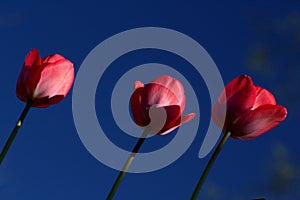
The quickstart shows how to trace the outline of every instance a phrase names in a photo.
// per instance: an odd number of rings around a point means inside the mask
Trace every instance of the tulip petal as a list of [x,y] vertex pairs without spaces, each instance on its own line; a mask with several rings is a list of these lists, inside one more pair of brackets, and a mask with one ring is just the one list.
[[226,101],[227,100],[234,96],[234,95],[243,89],[247,86],[249,85],[253,85],[253,83],[251,77],[246,75],[242,75],[237,77],[228,83],[225,87],[225,88],[220,95],[219,100],[218,98],[219,103],[224,104]]
[[[51,63],[49,62],[47,63],[45,68],[44,69],[41,73],[41,77],[33,95],[34,99],[35,98],[49,97],[50,98],[56,95],[61,95],[66,96],[72,85],[74,78],[74,71],[73,64],[69,61],[60,56],[60,57],[64,59],[58,60],[57,61],[57,56],[53,55],[55,62]],[[51,56],[49,60],[51,60]]]
[[[244,112],[248,111],[253,105],[255,101],[256,95],[256,87],[252,84],[252,80],[250,83],[250,76],[247,80],[248,83],[244,85],[244,87],[240,89],[238,85],[236,85],[238,91],[234,93],[231,97],[228,98],[227,103],[227,114],[228,120],[235,120],[237,116]],[[230,90],[234,90],[233,86],[232,88],[226,86],[226,88],[230,88]]]
[[270,92],[265,89],[262,88],[258,86],[256,86],[256,99],[252,108],[252,110],[253,110],[260,106],[268,104],[275,105],[276,105],[276,101],[274,97]]
[[130,99],[130,105],[133,118],[134,122],[139,126],[143,126],[141,127],[148,125],[150,122],[150,118],[146,109],[146,108],[141,105],[142,97],[142,92],[144,91],[144,87],[140,87],[134,91]]
[[65,96],[63,95],[57,95],[50,98],[46,97],[39,99],[37,99],[33,102],[32,106],[34,107],[41,108],[45,108],[51,105],[59,103]]
[[64,60],[66,59],[62,56],[58,54],[54,54],[49,56],[48,56],[42,59],[43,63],[46,64],[55,63],[62,60]]
[[34,49],[30,51],[27,55],[24,62],[24,66],[31,66],[40,65],[42,64],[42,60],[39,53],[37,49]]
[[38,52],[35,48],[29,52],[25,59],[24,64],[17,81],[16,92],[18,98],[25,102],[29,101],[28,97],[32,97],[35,90],[39,81],[40,81],[41,73],[43,69],[42,65],[42,61]]
[[160,85],[169,89],[174,94],[175,94],[178,101],[178,105],[180,105],[182,111],[184,110],[186,101],[184,93],[184,89],[183,86],[180,81],[177,80],[169,76],[165,75],[166,76],[161,76],[151,81],[151,83],[159,84]]
[[241,116],[241,117],[236,123],[231,131],[232,131],[232,137],[236,138],[237,139],[243,139],[245,140],[252,139],[268,131],[273,128],[286,118],[287,112],[286,108],[283,107],[279,105],[263,105],[254,110],[248,112]]
[[140,81],[135,81],[134,88],[134,90],[139,88],[144,87],[144,84]]
[[182,117],[180,125],[184,124],[188,122],[193,119],[196,115],[195,113],[192,113],[188,114],[183,117]]
[[159,135],[165,135],[171,132],[182,125],[183,124],[188,122],[194,118],[196,114],[195,113],[191,113],[187,115],[183,117],[182,116],[181,122],[177,125],[164,131],[159,133]]
[[141,102],[143,107],[149,107],[152,105],[168,106],[169,105],[180,105],[177,97],[172,91],[165,87],[159,84],[150,83],[146,85],[144,90],[143,91],[142,97],[143,97]]
[[[232,80],[225,88],[222,92],[217,103],[218,105],[214,107],[213,113],[213,118],[219,127],[225,130],[229,128],[228,126],[237,120],[242,113],[249,111],[252,107],[255,101],[256,95],[256,88],[253,84],[252,80],[249,76],[243,75]],[[223,127],[221,127],[224,121],[225,103],[226,105],[226,117],[225,122]],[[226,91],[226,96],[225,94]]]
[[[149,128],[151,134],[159,134],[159,135],[169,129],[180,124],[180,108],[178,105],[174,105],[162,107],[155,105],[151,107],[151,113]],[[163,110],[163,111],[161,110],[162,108]]]
[[158,135],[162,135],[160,136],[165,135],[171,133],[172,131],[181,126],[181,124],[180,124],[178,125],[177,125],[169,129],[167,129],[157,134]]
[[180,122],[180,117],[181,115],[180,110],[180,106],[176,105],[172,105],[163,107],[165,109],[167,116],[167,120],[166,118],[165,124],[163,128],[164,129],[168,129],[179,124]]

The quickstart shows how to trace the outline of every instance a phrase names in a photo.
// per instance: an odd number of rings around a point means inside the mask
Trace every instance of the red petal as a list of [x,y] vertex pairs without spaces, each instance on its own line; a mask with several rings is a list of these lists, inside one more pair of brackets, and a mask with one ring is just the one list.
[[50,98],[46,97],[39,99],[37,99],[33,102],[32,107],[45,108],[49,106],[60,102],[65,96],[61,95],[57,95],[55,96]]
[[196,115],[195,113],[191,113],[187,115],[186,115],[183,117],[182,117],[180,125],[184,124],[188,122],[193,119]]
[[180,105],[180,102],[179,102],[177,97],[172,91],[165,87],[159,84],[158,84],[151,83],[146,85],[144,90],[143,91],[142,96],[142,100],[141,102],[143,107],[147,107],[150,108],[150,106],[155,105],[165,106],[174,105]]
[[169,129],[167,129],[157,134],[160,135],[165,135],[170,133],[177,128],[181,126],[181,124],[177,125]]
[[138,88],[144,87],[144,84],[140,81],[135,81],[134,88],[134,90]]
[[37,49],[34,49],[30,51],[27,55],[24,62],[24,66],[25,66],[41,65],[42,64],[42,60]]
[[24,63],[24,64],[20,73],[17,81],[16,92],[18,98],[23,101],[26,102],[33,97],[33,94],[40,79],[41,73],[43,69],[42,65],[41,64],[41,59],[37,50],[35,49],[31,51],[30,51],[26,57]]
[[62,60],[64,60],[66,59],[62,56],[58,54],[53,54],[55,55],[46,56],[48,57],[43,58],[43,60],[42,60],[44,64],[53,63],[55,63]]
[[165,109],[167,116],[167,120],[166,118],[165,124],[163,128],[164,129],[168,129],[179,124],[180,122],[180,117],[181,115],[180,110],[180,106],[176,105],[170,105],[172,106],[168,106],[162,107]]
[[194,118],[196,114],[195,113],[191,113],[187,115],[182,118],[180,123],[178,125],[174,126],[173,127],[168,129],[164,131],[159,133],[159,135],[165,135],[171,132],[182,125],[183,124],[188,122]]
[[161,76],[151,81],[151,83],[153,83],[158,84],[167,88],[174,94],[175,94],[181,108],[182,113],[183,111],[184,110],[186,101],[184,91],[183,84],[182,86],[181,82],[169,76],[165,75],[166,76]]
[[[235,121],[242,113],[246,112],[251,109],[255,101],[256,95],[256,88],[252,83],[251,79],[247,76],[244,80],[247,80],[241,82],[247,82],[247,84],[243,83],[244,86],[242,88],[238,85],[229,84],[230,86],[231,87],[226,86],[226,92],[228,87],[232,95],[228,97],[227,98],[227,116],[228,120],[233,121]],[[235,87],[236,88],[236,92],[234,92]]]
[[262,105],[270,104],[272,105],[276,105],[276,101],[274,97],[270,92],[265,89],[262,88],[258,86],[256,86],[256,97],[255,102],[252,108],[253,110]]
[[144,89],[142,86],[134,91],[130,99],[130,105],[133,118],[134,122],[139,126],[143,126],[142,127],[147,125],[150,123],[150,119],[148,115],[148,109],[147,111],[145,107],[142,107],[141,103],[142,99],[142,93]]
[[[53,59],[57,61],[56,62],[49,62],[43,65],[45,65],[44,69],[41,73],[41,77],[39,82],[35,90],[33,98],[36,99],[40,98],[49,97],[50,98],[55,96],[60,95],[66,96],[71,87],[73,83],[74,77],[74,69],[73,65],[70,61],[66,59],[60,59],[62,60]],[[49,60],[50,61],[50,59],[56,56],[52,56]]]
[[[246,75],[242,75],[237,77],[231,81],[226,85],[224,90],[222,92],[219,98],[219,103],[224,103],[229,99],[232,97],[241,90],[245,88],[248,85],[253,85],[252,78]],[[226,95],[225,93],[226,90]]]
[[154,134],[160,134],[171,128],[180,124],[180,107],[177,105],[168,106],[162,107],[155,105],[151,107],[150,112],[150,119],[151,121],[148,128],[149,129],[149,133]]
[[[218,126],[221,126],[224,119],[224,115],[225,105],[226,103],[226,117],[225,122],[224,129],[230,128],[233,122],[234,122],[239,118],[241,114],[250,110],[253,105],[255,101],[256,95],[256,88],[253,83],[250,77],[245,75],[243,75],[234,79],[228,84],[226,86],[220,96],[217,104],[214,108],[213,113],[212,111],[214,121],[216,122]],[[224,94],[226,90],[226,95]]]
[[254,110],[250,111],[242,116],[232,128],[232,135],[234,138],[241,139],[251,139],[257,137],[273,128],[286,118],[287,112],[286,108],[283,107],[279,105],[263,105]]

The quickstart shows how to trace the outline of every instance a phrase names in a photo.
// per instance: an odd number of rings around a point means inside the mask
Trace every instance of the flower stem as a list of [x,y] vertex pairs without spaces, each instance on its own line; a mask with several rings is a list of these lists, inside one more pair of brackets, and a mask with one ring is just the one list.
[[6,143],[1,152],[0,157],[0,166],[2,162],[12,143],[16,135],[24,120],[32,104],[32,101],[28,101],[26,105],[17,122],[8,139]]
[[142,135],[137,142],[135,146],[131,152],[131,153],[127,159],[127,160],[124,165],[113,185],[106,199],[107,200],[112,200],[119,186],[127,171],[135,157],[136,154],[140,148],[147,136],[148,132],[145,130]]
[[227,131],[229,132],[226,132],[217,147],[213,153],[213,154],[205,168],[205,169],[202,174],[200,180],[199,180],[197,185],[191,197],[191,200],[196,200],[196,199],[201,188],[212,166],[217,157],[225,143],[230,136],[231,134],[231,132]]

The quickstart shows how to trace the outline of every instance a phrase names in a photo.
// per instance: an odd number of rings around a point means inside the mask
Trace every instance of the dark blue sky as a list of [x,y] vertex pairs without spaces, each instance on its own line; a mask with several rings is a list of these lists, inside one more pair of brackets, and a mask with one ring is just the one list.
[[[133,28],[153,26],[173,29],[192,37],[206,49],[217,65],[226,83],[240,74],[246,73],[250,75],[256,84],[266,88],[274,94],[279,103],[288,109],[288,118],[277,127],[264,135],[251,141],[239,141],[230,139],[216,161],[200,194],[201,199],[248,199],[259,197],[278,200],[290,198],[295,199],[300,197],[300,186],[299,137],[297,124],[299,117],[299,61],[295,55],[299,55],[300,33],[299,29],[300,15],[299,11],[300,3],[296,1],[237,1],[228,1],[222,3],[215,1],[115,1],[108,2],[92,1],[12,1],[0,2],[0,21],[1,77],[0,148],[4,144],[8,136],[25,104],[19,101],[15,94],[16,81],[26,55],[31,48],[38,48],[42,56],[58,53],[73,61],[76,73],[81,64],[90,51],[102,41],[115,34]],[[69,199],[77,200],[86,199],[104,199],[119,172],[104,165],[91,156],[80,141],[73,121],[72,110],[72,90],[61,103],[45,109],[31,109],[0,169],[0,200]],[[115,199],[188,199],[192,192],[208,159],[199,159],[198,154],[210,117],[210,104],[207,90],[201,77],[194,77],[192,71],[183,71],[197,92],[201,114],[198,134],[191,146],[182,157],[168,167],[154,172],[142,174],[127,174],[118,191]],[[99,119],[105,122],[105,128],[111,131],[110,140],[126,149],[131,149],[136,141],[121,133],[112,120],[111,115],[104,107],[109,100],[113,85],[122,72],[136,65],[154,61],[169,65],[180,71],[180,65],[186,64],[173,55],[158,51],[154,52],[144,50],[128,54],[113,63],[103,78],[104,88],[98,87],[96,98],[96,106]],[[164,137],[154,137],[145,143],[141,151],[163,146],[175,136],[171,134]]]

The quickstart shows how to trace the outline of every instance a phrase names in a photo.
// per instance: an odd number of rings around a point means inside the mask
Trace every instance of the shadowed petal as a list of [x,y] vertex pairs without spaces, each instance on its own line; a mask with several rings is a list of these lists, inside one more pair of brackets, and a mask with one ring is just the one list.
[[42,64],[42,60],[39,53],[37,49],[34,49],[30,51],[27,55],[24,62],[24,66],[30,66],[28,67],[33,66],[40,65]]
[[34,107],[41,108],[45,108],[51,105],[59,103],[65,96],[63,95],[57,95],[50,98],[46,97],[39,99],[37,99],[33,102],[32,106]]
[[17,97],[21,99],[22,101],[26,102],[30,99],[33,100],[28,97],[32,97],[38,83],[40,81],[41,73],[44,67],[42,65],[42,61],[38,52],[35,48],[28,53],[28,54],[25,59],[23,67],[17,81],[16,91]]
[[139,87],[141,88],[137,88],[133,93],[130,99],[130,104],[131,110],[133,117],[134,122],[139,126],[145,126],[149,124],[150,122],[150,118],[148,114],[148,111],[141,105],[142,97],[142,93],[144,89],[143,87]]
[[251,139],[256,137],[268,131],[273,128],[286,118],[287,112],[286,108],[283,107],[279,105],[263,105],[254,110],[250,111],[242,116],[241,117],[237,122],[233,128],[232,132],[232,136],[235,138],[240,139]]
[[[233,94],[227,101],[227,118],[228,116],[231,120],[235,120],[236,117],[242,113],[249,110],[253,105],[255,101],[256,95],[256,87],[252,84],[248,83],[250,84],[245,84],[245,86],[240,90]],[[231,88],[232,90],[235,88]]]
[[246,86],[253,85],[252,78],[246,75],[242,75],[237,77],[228,83],[225,87],[225,88],[220,95],[218,102],[222,104],[223,102],[223,105],[226,101],[227,100],[234,96],[234,95],[246,87]]
[[[256,88],[253,84],[252,80],[249,76],[243,75],[234,79],[228,84],[226,85],[212,111],[212,115],[213,119],[220,128],[227,129],[229,125],[236,121],[242,113],[249,111],[252,107],[255,101],[256,95]],[[221,127],[225,118],[225,126]],[[226,118],[226,120],[224,114],[226,108]],[[226,95],[224,94],[226,90]],[[225,106],[226,103],[226,107]]]
[[181,122],[177,125],[160,133],[158,134],[161,135],[165,135],[171,132],[182,125],[183,124],[188,122],[193,119],[196,115],[195,113],[191,113],[187,115],[183,117],[182,116]]
[[151,107],[150,115],[150,119],[151,121],[149,125],[149,133],[155,134],[159,134],[171,128],[180,124],[180,108],[178,105],[174,105],[162,107],[161,107],[157,105],[153,105],[155,106]]

